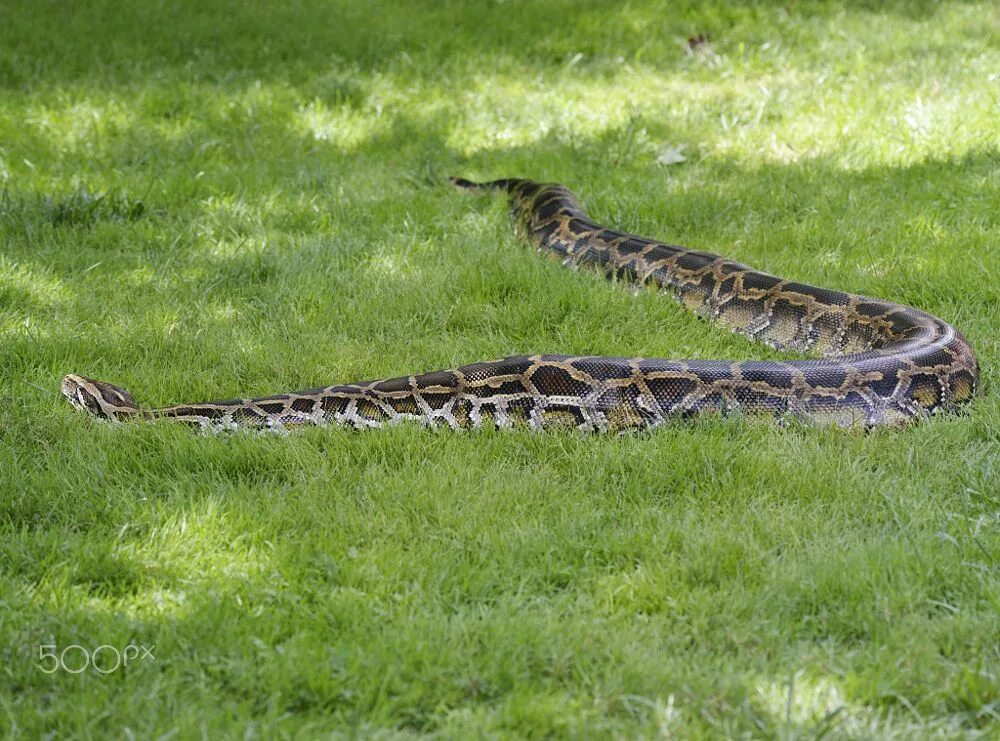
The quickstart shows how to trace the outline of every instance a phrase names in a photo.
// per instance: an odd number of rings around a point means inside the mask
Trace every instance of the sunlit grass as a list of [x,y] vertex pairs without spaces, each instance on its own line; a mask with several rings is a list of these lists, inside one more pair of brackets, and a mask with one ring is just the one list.
[[[644,2],[296,3],[246,7],[238,3],[5,4],[0,19],[0,729],[28,737],[310,735],[804,737],[989,737],[998,726],[1000,410],[996,402],[1000,171],[1000,12],[992,3],[654,4]],[[427,370],[514,353],[539,351],[714,358],[777,357],[680,312],[673,303],[543,261],[513,242],[502,204],[453,192],[446,175],[558,179],[578,192],[598,219],[640,233],[714,250],[784,276],[910,303],[956,323],[980,353],[985,392],[968,415],[871,435],[733,419],[684,423],[629,437],[315,429],[287,436],[205,436],[167,425],[108,428],[73,412],[58,394],[60,376],[74,371],[124,384],[145,405],[235,397]],[[123,646],[156,644],[156,660],[113,675],[40,672],[39,645]]]

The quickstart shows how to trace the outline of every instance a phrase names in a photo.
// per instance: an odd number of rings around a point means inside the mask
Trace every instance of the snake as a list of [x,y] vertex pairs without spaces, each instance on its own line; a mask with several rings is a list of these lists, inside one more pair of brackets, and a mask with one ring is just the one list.
[[298,426],[332,424],[361,429],[382,427],[408,421],[455,429],[487,427],[541,429],[567,427],[590,431],[619,431],[655,427],[670,420],[706,416],[762,416],[782,424],[793,419],[851,427],[903,426],[939,412],[953,412],[974,399],[979,383],[979,368],[973,348],[956,328],[937,317],[902,304],[804,284],[765,273],[728,258],[615,230],[592,221],[576,196],[563,185],[524,179],[504,179],[480,182],[451,177],[452,184],[462,191],[506,194],[516,236],[568,267],[594,267],[616,282],[652,287],[702,318],[773,348],[803,355],[803,359],[741,361],[545,354],[517,355],[448,369],[260,397],[144,408],[121,386],[70,373],[63,379],[61,391],[72,405],[106,421],[175,419],[215,431],[241,428],[283,430]]

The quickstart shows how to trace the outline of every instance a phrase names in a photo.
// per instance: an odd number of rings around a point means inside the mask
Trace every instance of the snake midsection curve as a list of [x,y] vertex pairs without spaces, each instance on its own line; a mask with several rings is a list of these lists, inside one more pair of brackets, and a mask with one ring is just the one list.
[[617,281],[654,286],[700,316],[771,347],[815,355],[817,359],[780,361],[672,360],[650,358],[529,354],[389,379],[337,385],[258,398],[183,404],[156,409],[140,408],[126,389],[79,375],[65,376],[61,390],[72,404],[96,416],[114,421],[172,419],[218,430],[241,428],[280,429],[303,425],[336,424],[360,428],[379,427],[408,420],[450,428],[508,427],[547,428],[559,426],[599,431],[652,427],[673,418],[738,412],[854,426],[900,425],[968,403],[977,392],[979,372],[974,351],[958,330],[935,316],[897,303],[811,286],[773,276],[726,258],[613,230],[592,222],[574,195],[562,186],[515,178],[479,183],[453,177],[456,188],[473,191],[507,192],[517,235],[569,266],[593,266]]

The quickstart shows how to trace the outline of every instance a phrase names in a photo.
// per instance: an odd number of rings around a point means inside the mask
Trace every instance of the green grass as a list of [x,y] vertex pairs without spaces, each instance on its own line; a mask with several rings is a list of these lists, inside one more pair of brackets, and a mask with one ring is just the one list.
[[[1000,730],[1000,470],[1000,405],[995,394],[1000,353],[1000,12],[993,3],[702,4],[526,2],[424,3],[50,2],[7,0],[0,9],[0,724],[3,735],[182,737],[348,735],[889,737],[988,736]],[[719,252],[785,277],[910,303],[955,323],[978,349],[984,392],[968,414],[871,434],[799,427],[780,430],[758,420],[701,421],[630,436],[316,429],[284,437],[238,434],[210,437],[171,425],[108,427],[73,411],[57,393],[61,375],[71,371],[121,383],[148,405],[282,391],[536,351],[751,359],[775,354],[699,322],[658,296],[630,292],[536,258],[514,242],[501,203],[460,196],[443,183],[446,175],[556,179],[577,191],[602,222]],[[41,671],[40,645],[155,645],[155,658],[112,673]],[[681,145],[687,162],[665,166],[656,157]],[[687,53],[686,38],[707,33],[711,46]]]

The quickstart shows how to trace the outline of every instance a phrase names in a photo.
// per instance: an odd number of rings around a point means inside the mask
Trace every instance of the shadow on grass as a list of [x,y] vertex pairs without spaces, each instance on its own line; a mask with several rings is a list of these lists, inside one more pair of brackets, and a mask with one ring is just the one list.
[[[922,22],[941,12],[941,4],[930,0],[729,4],[694,2],[672,3],[667,12],[657,1],[630,2],[626,8],[612,2],[555,0],[543,3],[482,2],[471,8],[465,3],[424,1],[409,3],[323,3],[303,1],[261,6],[235,2],[130,3],[126,8],[107,0],[68,10],[57,4],[46,7],[26,0],[6,4],[7,30],[0,54],[0,85],[12,90],[90,80],[96,84],[140,85],[165,74],[221,82],[250,76],[296,84],[308,78],[310,94],[337,103],[362,101],[366,93],[350,77],[349,69],[379,70],[388,62],[404,71],[414,60],[512,59],[528,64],[548,64],[571,61],[576,55],[607,60],[609,49],[631,61],[641,58],[656,64],[682,53],[687,37],[705,33],[721,50],[734,51],[736,46],[795,37],[797,25],[810,19],[852,18],[871,25],[886,17]],[[677,39],[669,58],[658,45],[664,37]],[[346,74],[315,75],[317,71],[340,67],[347,63]],[[60,52],[69,43],[90,51],[79,55]]]

